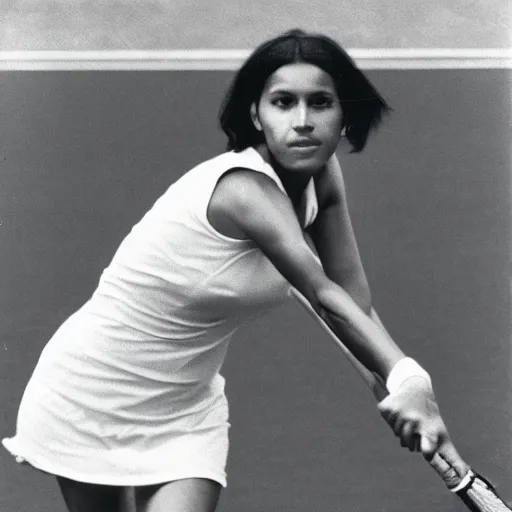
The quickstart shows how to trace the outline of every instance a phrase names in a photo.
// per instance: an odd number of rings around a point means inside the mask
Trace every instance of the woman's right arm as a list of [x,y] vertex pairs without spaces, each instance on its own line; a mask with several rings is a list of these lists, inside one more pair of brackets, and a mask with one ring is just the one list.
[[389,335],[367,316],[343,289],[328,278],[306,241],[290,200],[277,186],[273,180],[264,174],[249,170],[237,170],[226,175],[219,181],[215,193],[217,197],[216,206],[221,205],[222,213],[243,232],[246,236],[254,241],[291,285],[301,292],[320,316],[324,318],[362,364],[385,380],[396,363],[405,356]]
[[[218,183],[215,191],[217,212],[234,224],[248,238],[253,240],[290,284],[302,293],[317,313],[324,319],[352,353],[366,368],[387,382],[391,371],[397,363],[407,361],[406,356],[386,332],[365,313],[342,288],[328,278],[305,239],[290,199],[282,192],[271,178],[262,173],[243,169],[227,173]],[[429,379],[413,375],[402,382],[389,396],[379,403],[379,410],[403,445],[413,451],[422,451],[425,456],[432,456],[449,438],[437,406]]]

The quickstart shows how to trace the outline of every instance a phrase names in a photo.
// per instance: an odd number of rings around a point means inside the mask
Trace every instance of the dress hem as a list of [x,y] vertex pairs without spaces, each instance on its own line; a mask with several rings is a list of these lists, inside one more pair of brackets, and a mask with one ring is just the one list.
[[38,470],[55,476],[59,476],[81,482],[101,485],[124,486],[141,486],[152,485],[189,478],[203,478],[210,479],[220,484],[223,488],[227,487],[226,475],[210,469],[202,467],[197,467],[183,468],[178,471],[148,475],[139,475],[135,476],[104,474],[100,476],[97,472],[93,475],[81,473],[69,468],[63,468],[53,464],[44,458],[22,455],[10,445],[11,438],[4,438],[1,443],[7,451],[13,456],[18,464],[27,464]]

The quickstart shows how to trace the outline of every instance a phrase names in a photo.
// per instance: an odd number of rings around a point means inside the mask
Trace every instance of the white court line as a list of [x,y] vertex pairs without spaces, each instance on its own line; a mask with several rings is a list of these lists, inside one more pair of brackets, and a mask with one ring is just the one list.
[[[196,49],[194,50],[171,50],[167,51],[149,50],[79,51],[10,51],[0,52],[0,70],[181,70],[236,70],[249,55],[251,50],[235,49],[216,50],[210,49]],[[407,48],[384,48],[380,49],[348,49],[349,53],[361,69],[473,69],[512,68],[512,49]]]

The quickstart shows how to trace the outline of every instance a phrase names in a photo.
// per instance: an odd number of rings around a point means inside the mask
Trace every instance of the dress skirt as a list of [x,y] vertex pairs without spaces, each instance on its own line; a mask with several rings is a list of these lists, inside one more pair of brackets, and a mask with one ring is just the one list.
[[86,314],[79,311],[64,323],[44,349],[34,372],[25,390],[18,413],[16,435],[2,441],[5,448],[20,462],[25,462],[45,472],[83,482],[109,485],[136,486],[155,484],[186,478],[208,478],[226,487],[226,463],[228,452],[228,406],[224,391],[224,378],[218,374],[206,382],[192,378],[200,369],[187,370],[186,359],[169,357],[173,351],[180,352],[171,341],[156,339],[142,343],[138,337],[103,338],[97,333],[106,331],[93,328]]

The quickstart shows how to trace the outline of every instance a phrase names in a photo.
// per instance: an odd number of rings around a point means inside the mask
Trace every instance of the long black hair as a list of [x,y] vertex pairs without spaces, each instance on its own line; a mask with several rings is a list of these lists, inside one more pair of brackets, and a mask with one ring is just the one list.
[[352,152],[360,152],[366,144],[370,130],[378,126],[384,114],[391,109],[367,78],[357,67],[349,55],[333,40],[327,36],[316,34],[310,34],[298,29],[294,29],[266,42],[256,48],[237,73],[228,91],[220,112],[220,125],[228,138],[227,150],[241,151],[264,141],[263,134],[254,127],[250,114],[250,107],[253,102],[258,102],[269,77],[280,67],[297,62],[309,63],[322,69],[332,77],[341,103],[345,135],[352,146]]

